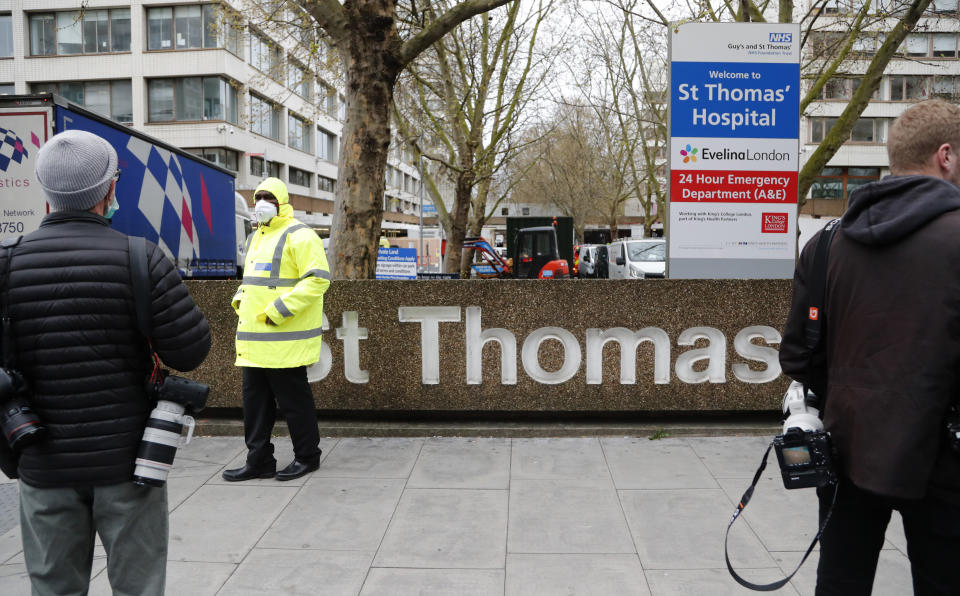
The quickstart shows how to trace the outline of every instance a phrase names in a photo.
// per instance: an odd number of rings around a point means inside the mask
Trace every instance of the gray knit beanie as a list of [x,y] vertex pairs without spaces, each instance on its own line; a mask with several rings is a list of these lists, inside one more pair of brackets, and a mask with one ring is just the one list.
[[113,147],[104,139],[89,132],[78,130],[67,130],[53,136],[38,152],[35,173],[54,210],[88,210],[105,198],[118,166],[118,156]]

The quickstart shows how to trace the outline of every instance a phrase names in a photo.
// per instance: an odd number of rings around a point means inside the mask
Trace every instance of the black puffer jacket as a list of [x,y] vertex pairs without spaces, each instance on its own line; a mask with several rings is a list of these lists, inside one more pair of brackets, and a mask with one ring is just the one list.
[[[88,212],[67,211],[48,214],[37,231],[24,237],[14,251],[9,283],[9,300],[15,338],[17,365],[31,385],[33,406],[49,430],[49,436],[39,444],[25,449],[19,461],[19,477],[29,485],[41,488],[115,484],[131,480],[137,450],[151,406],[143,385],[149,368],[148,350],[137,328],[130,270],[127,236],[110,228],[105,218]],[[153,347],[166,366],[183,371],[195,369],[205,358],[212,342],[208,325],[170,261],[156,245],[147,242],[152,297]],[[0,267],[6,252],[0,250]]]

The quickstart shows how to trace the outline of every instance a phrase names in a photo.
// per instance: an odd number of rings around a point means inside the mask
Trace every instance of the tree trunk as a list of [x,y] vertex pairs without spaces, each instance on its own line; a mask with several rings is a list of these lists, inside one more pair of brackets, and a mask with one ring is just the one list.
[[388,148],[390,144],[390,112],[393,99],[393,90],[400,67],[394,56],[399,44],[393,13],[393,3],[389,0],[366,0],[361,3],[349,2],[344,5],[350,22],[349,30],[350,42],[341,51],[346,73],[347,120],[344,126],[338,165],[339,174],[331,235],[333,239],[333,274],[335,279],[371,279],[375,277],[376,252],[381,229]]
[[[462,249],[464,237],[466,236],[467,222],[474,179],[475,175],[472,169],[472,159],[465,159],[460,161],[462,166],[467,166],[457,176],[455,188],[454,204],[451,214],[451,224],[447,241],[447,251],[448,257],[446,266],[449,273],[460,272],[463,278],[469,275],[469,262]],[[469,158],[473,156],[465,153],[464,157]],[[463,268],[466,261],[467,267]],[[472,259],[472,254],[468,256]]]

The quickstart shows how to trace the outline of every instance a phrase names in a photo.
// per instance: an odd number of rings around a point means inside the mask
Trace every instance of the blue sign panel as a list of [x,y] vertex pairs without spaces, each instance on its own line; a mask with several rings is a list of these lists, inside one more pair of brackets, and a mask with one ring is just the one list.
[[413,248],[392,248],[379,248],[378,253],[376,271],[376,279],[387,280],[417,280],[417,250]]
[[423,215],[435,215],[437,212],[435,205],[431,204],[425,204],[421,206],[421,211]]
[[671,136],[676,137],[743,138],[797,138],[799,134],[799,64],[752,63],[672,62],[672,95]]

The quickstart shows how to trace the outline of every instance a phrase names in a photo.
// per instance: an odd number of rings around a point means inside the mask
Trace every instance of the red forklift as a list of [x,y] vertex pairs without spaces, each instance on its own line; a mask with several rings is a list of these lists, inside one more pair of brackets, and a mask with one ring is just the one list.
[[569,277],[569,265],[566,259],[560,258],[555,226],[538,226],[518,229],[511,245],[513,252],[506,259],[497,254],[487,240],[481,237],[469,237],[464,240],[463,249],[476,251],[480,258],[472,265],[476,276],[482,278],[553,279],[564,279]]

